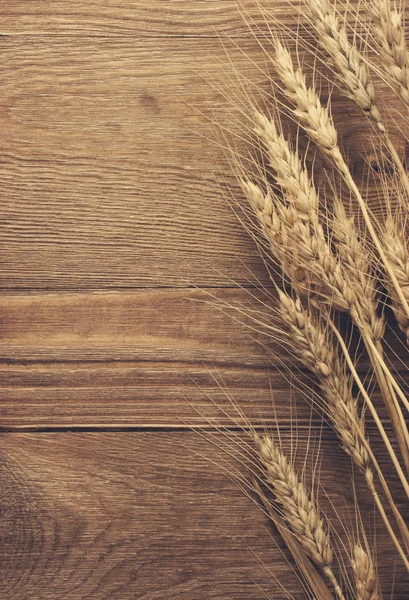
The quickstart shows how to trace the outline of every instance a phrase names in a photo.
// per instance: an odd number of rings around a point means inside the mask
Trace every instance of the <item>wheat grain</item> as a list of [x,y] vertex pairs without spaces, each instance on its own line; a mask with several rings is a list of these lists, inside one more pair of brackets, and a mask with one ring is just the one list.
[[353,558],[351,561],[354,575],[356,592],[356,600],[380,600],[379,589],[375,570],[372,558],[362,547],[358,542],[354,548],[354,553]]

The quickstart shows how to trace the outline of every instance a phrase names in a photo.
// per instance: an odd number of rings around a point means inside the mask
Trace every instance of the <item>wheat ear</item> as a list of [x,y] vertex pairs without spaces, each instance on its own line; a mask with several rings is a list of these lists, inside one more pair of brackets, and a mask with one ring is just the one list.
[[372,557],[365,551],[359,543],[357,543],[354,548],[353,558],[351,562],[354,576],[356,593],[356,600],[380,600],[379,587]]
[[331,161],[357,201],[368,231],[376,247],[381,262],[390,280],[406,314],[409,318],[409,305],[389,264],[382,245],[374,226],[366,204],[355,182],[343,157],[337,142],[337,133],[328,106],[323,107],[314,87],[307,87],[305,76],[300,68],[295,69],[290,53],[277,38],[274,38],[275,52],[274,62],[279,76],[281,80],[284,93],[294,106],[293,112],[311,139],[315,142],[318,147]]
[[[365,255],[365,249],[358,234],[353,218],[348,218],[341,202],[334,196],[334,213],[332,221],[333,238],[339,260],[335,256],[325,237],[324,232],[319,220],[319,195],[306,169],[302,164],[298,154],[292,150],[289,143],[277,129],[275,122],[256,110],[255,115],[255,132],[265,147],[270,165],[274,169],[275,181],[283,190],[283,197],[288,209],[271,193],[265,197],[255,186],[248,185],[247,194],[261,221],[268,239],[280,255],[286,252],[285,243],[289,237],[292,243],[298,241],[297,247],[309,246],[310,254],[304,253],[302,267],[316,275],[315,285],[321,284],[322,291],[326,291],[333,307],[348,310],[352,318],[360,330],[365,330],[375,341],[379,341],[383,336],[385,326],[384,320],[377,315],[377,290],[372,266]],[[295,263],[294,247],[288,248],[287,269],[292,257]],[[298,262],[292,267],[295,271],[301,266]],[[311,287],[307,293],[311,297]]]
[[296,536],[303,549],[315,564],[320,567],[333,586],[338,598],[344,600],[344,596],[331,567],[333,559],[333,551],[328,531],[318,510],[316,503],[311,498],[305,486],[300,480],[296,471],[278,445],[267,435],[260,437],[256,433],[254,440],[261,462],[265,470],[266,481],[272,486],[276,500],[280,504],[284,516],[290,528]]
[[409,109],[409,54],[406,46],[405,37],[405,33],[402,22],[402,13],[391,8],[390,0],[369,0],[366,4],[367,9],[375,24],[375,35],[380,48],[379,57],[383,59],[384,67],[384,74],[392,86],[397,90],[404,105]]
[[268,242],[272,253],[279,262],[284,272],[291,282],[292,287],[301,295],[315,294],[323,301],[328,301],[340,311],[347,311],[349,306],[345,299],[348,290],[346,286],[342,293],[339,290],[342,279],[341,269],[325,241],[311,225],[310,221],[293,206],[284,205],[271,189],[266,193],[256,184],[249,180],[241,180],[243,190],[259,221],[264,235]]
[[370,74],[368,65],[355,45],[350,43],[345,23],[337,14],[333,4],[328,0],[308,0],[307,4],[312,14],[311,23],[317,34],[318,41],[325,52],[331,57],[334,71],[345,95],[353,101],[375,125],[399,173],[408,195],[409,195],[409,179],[403,164],[382,120],[376,101],[375,89]]
[[[242,187],[258,218],[273,255],[278,259],[293,288],[301,295],[310,297],[313,293],[322,301],[329,302],[335,309],[349,311],[354,321],[363,334],[367,345],[376,344],[381,352],[379,341],[383,334],[384,323],[377,315],[376,288],[371,272],[371,266],[364,257],[354,222],[348,219],[340,203],[336,204],[336,211],[333,224],[337,234],[337,246],[340,257],[346,261],[346,276],[326,240],[318,215],[319,197],[306,169],[283,135],[279,133],[273,120],[255,111],[255,131],[265,148],[270,165],[274,171],[276,182],[283,190],[283,201],[270,189],[266,195],[258,185],[248,180],[242,181]],[[376,373],[396,434],[406,466],[409,471],[409,436],[396,395],[385,377],[381,366],[374,360]]]
[[370,460],[366,449],[357,434],[357,428],[364,434],[364,421],[358,417],[358,406],[357,399],[353,397],[351,380],[346,373],[345,367],[334,348],[329,333],[321,324],[314,309],[304,308],[299,298],[294,299],[279,289],[280,308],[280,315],[289,332],[295,350],[303,365],[315,374],[325,395],[327,412],[346,452],[350,455],[356,465],[365,473],[370,467]]
[[[353,301],[353,287],[347,279],[341,294],[339,283],[343,281],[339,265],[328,251],[326,245],[317,244],[315,236],[311,236],[311,227],[294,207],[284,207],[276,197],[274,204],[270,193],[265,194],[258,185],[248,181],[242,181],[243,188],[258,217],[265,235],[269,242],[273,254],[280,262],[285,273],[289,276],[293,289],[303,296],[308,294],[309,283],[313,293],[320,289],[322,296],[327,296],[329,300],[333,299],[333,306],[338,309],[348,309]],[[362,385],[366,400],[404,487],[409,496],[409,487],[396,456],[373,404]],[[371,343],[371,338],[366,336],[367,343]],[[325,252],[321,252],[320,248],[324,248]]]
[[[344,207],[338,198],[334,198],[333,207],[332,231],[337,253],[343,265],[349,276],[354,292],[355,301],[350,310],[353,321],[358,325],[368,353],[375,371],[376,377],[396,435],[407,472],[409,472],[409,432],[401,408],[391,381],[386,377],[377,357],[380,356],[383,362],[383,350],[381,342],[385,328],[385,319],[378,315],[378,307],[377,288],[372,265],[368,259],[364,241],[359,236],[353,217],[348,218]],[[374,346],[378,352],[375,356]]]
[[386,130],[376,103],[375,92],[367,64],[363,60],[356,47],[349,42],[347,30],[344,23],[340,19],[329,0],[308,0],[307,4],[312,16],[311,22],[316,32],[321,46],[330,56],[338,79],[346,95],[355,102],[376,125],[379,131],[383,134]]
[[311,560],[303,549],[295,535],[289,528],[284,518],[279,512],[278,506],[276,508],[267,496],[266,492],[260,485],[258,481],[254,478],[252,485],[260,500],[265,510],[279,532],[283,540],[291,554],[306,583],[314,598],[321,600],[334,600],[334,596],[324,580],[313,564]]
[[385,319],[378,314],[378,294],[377,285],[372,264],[368,258],[368,253],[364,241],[358,232],[353,216],[347,216],[344,204],[334,195],[332,206],[334,211],[331,221],[332,240],[338,256],[354,290],[353,297],[354,301],[350,308],[350,313],[353,320],[362,333],[363,329],[376,343],[382,339],[385,329]]
[[[399,282],[405,296],[409,303],[409,250],[403,228],[399,227],[395,220],[390,217],[385,221],[383,239],[388,260]],[[392,302],[392,306],[395,316],[400,328],[405,335],[409,345],[409,318],[404,311],[392,287],[389,291]]]

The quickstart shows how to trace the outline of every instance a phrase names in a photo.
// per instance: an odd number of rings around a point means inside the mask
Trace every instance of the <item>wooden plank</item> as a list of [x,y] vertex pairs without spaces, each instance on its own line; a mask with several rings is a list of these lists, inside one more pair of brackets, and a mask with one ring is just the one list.
[[[216,302],[236,307],[243,311],[257,307],[254,292],[231,289],[205,292],[197,290],[142,290],[126,293],[105,293],[61,294],[49,293],[4,295],[0,301],[1,320],[5,324],[1,344],[1,426],[6,427],[111,426],[184,426],[186,421],[205,426],[205,420],[188,405],[191,401],[204,416],[226,420],[220,410],[215,411],[206,394],[215,402],[226,404],[225,392],[219,388],[227,386],[236,401],[242,400],[249,416],[273,420],[269,380],[274,383],[279,418],[287,418],[287,390],[283,377],[273,368],[270,377],[268,372],[271,362],[260,344],[269,342],[264,336],[248,329],[252,322],[243,312],[225,314],[212,305]],[[294,366],[292,358],[282,354],[283,364]],[[304,420],[310,416],[304,412]]]
[[[58,293],[9,293],[0,298],[0,318],[4,327],[0,344],[1,426],[17,428],[90,427],[183,427],[187,424],[206,427],[206,419],[232,426],[234,418],[244,423],[230,408],[231,420],[212,404],[228,405],[227,390],[253,424],[272,423],[276,419],[285,424],[289,418],[290,380],[308,382],[308,376],[298,369],[302,367],[278,340],[270,337],[252,320],[250,311],[263,310],[267,324],[273,322],[273,300],[259,290],[222,289],[214,290],[147,290],[130,292]],[[310,417],[309,406],[301,400],[297,407],[299,423],[308,427]],[[387,341],[403,356],[394,336],[390,333]],[[363,371],[367,366],[363,357],[360,364]],[[275,412],[271,409],[272,395],[273,390]]]
[[[178,598],[188,600],[194,598],[263,600],[265,592],[271,596],[274,590],[272,575],[278,578],[297,600],[303,598],[293,572],[281,554],[279,540],[266,529],[266,519],[214,462],[232,470],[235,463],[195,434],[133,433],[66,434],[7,434],[2,436],[0,472],[0,540],[1,598],[17,600],[56,600],[71,599],[118,600]],[[329,499],[320,491],[320,500],[334,528],[344,536],[343,525],[355,536],[353,492],[349,482],[349,461],[336,449],[329,455],[330,442],[324,438],[320,479],[325,484]],[[387,538],[374,514],[373,502],[357,477],[357,490],[363,518],[376,538],[376,547],[385,597],[389,597],[394,583],[394,600],[406,600],[408,580],[399,562],[395,560]],[[306,440],[300,435],[299,462],[301,467]],[[282,442],[287,449],[291,439],[285,434]],[[339,512],[337,518],[330,506],[331,501]]]
[[[246,206],[222,151],[215,143],[220,135],[210,122],[213,118],[243,136],[240,112],[247,102],[236,76],[229,69],[224,49],[213,40],[177,39],[154,40],[35,37],[0,38],[2,57],[0,76],[2,91],[0,103],[2,216],[0,281],[3,288],[70,289],[132,288],[143,286],[230,285],[232,281],[245,285],[269,280],[250,239],[223,196],[231,191],[241,206]],[[341,132],[355,170],[359,173],[363,162],[362,151],[372,148],[365,129],[359,137],[353,123],[362,124],[361,114],[345,101],[342,107]],[[264,65],[266,59],[255,41],[243,40],[242,49],[249,57],[233,46],[230,54],[243,76],[254,82],[257,92],[270,89],[267,74],[256,69],[252,60]],[[243,106],[234,108],[226,94]],[[248,151],[250,143],[240,145]],[[372,208],[384,209],[379,203]]]
[[[154,0],[123,0],[119,3],[115,0],[106,0],[103,5],[96,0],[89,0],[85,3],[80,1],[56,0],[51,5],[45,0],[38,0],[34,3],[29,0],[17,0],[13,3],[1,0],[2,34],[23,34],[27,35],[50,34],[56,35],[67,34],[75,36],[91,35],[116,36],[120,35],[155,36],[194,36],[215,37],[222,32],[227,32],[231,35],[249,35],[248,28],[244,23],[237,3],[233,0],[177,0],[164,0],[159,3]],[[287,23],[292,22],[294,17],[285,0],[273,0],[274,14]],[[260,11],[253,0],[241,0],[242,11],[246,10],[261,25]]]
[[[132,287],[151,285],[226,284],[228,276],[243,283],[250,277],[239,263],[241,259],[259,275],[261,270],[250,241],[227,204],[215,175],[222,152],[202,137],[211,134],[209,120],[212,110],[220,102],[218,91],[203,81],[204,71],[210,66],[211,76],[220,77],[222,68],[208,59],[214,48],[214,41],[205,41],[199,53],[196,40],[161,40],[52,39],[38,38],[32,45],[32,38],[0,39],[4,61],[1,68],[2,104],[0,123],[4,134],[0,142],[2,161],[0,181],[4,196],[1,247],[2,254],[1,281],[3,287],[70,288]],[[202,118],[197,111],[207,112]]]

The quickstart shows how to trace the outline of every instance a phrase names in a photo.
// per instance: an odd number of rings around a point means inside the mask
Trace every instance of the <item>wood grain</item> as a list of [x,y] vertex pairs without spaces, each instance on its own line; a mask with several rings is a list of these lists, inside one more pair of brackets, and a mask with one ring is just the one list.
[[[108,0],[102,4],[95,0],[89,0],[85,3],[78,0],[55,0],[51,8],[47,0],[38,0],[34,3],[26,0],[17,0],[12,3],[1,0],[2,34],[28,34],[32,35],[45,34],[61,35],[67,33],[78,38],[85,35],[122,36],[175,36],[216,37],[222,32],[227,32],[231,35],[249,35],[248,28],[236,4],[230,0],[177,0],[164,0],[157,2],[150,0],[123,0],[119,2],[115,0]],[[274,7],[274,14],[287,23],[292,21],[293,17],[285,0],[275,0],[265,5],[266,8]],[[254,0],[242,0],[240,4],[243,11],[247,11],[258,24],[264,24]]]
[[[237,77],[227,64],[226,51],[216,40],[201,40],[199,48],[196,39],[125,39],[22,36],[0,38],[0,81],[2,88],[0,104],[1,154],[0,184],[3,192],[0,280],[4,289],[87,289],[201,285],[255,284],[259,280],[267,284],[268,278],[251,240],[228,204],[234,201],[246,206],[218,142],[224,143],[220,133],[211,123],[214,119],[243,137],[244,117],[240,114],[245,100]],[[253,64],[264,60],[262,51],[253,39],[243,40],[240,50],[230,43],[229,52],[234,65],[261,92],[270,90],[266,73],[256,69]],[[341,135],[358,173],[362,167],[364,150],[372,150],[365,129],[360,135],[346,135],[345,122],[352,129],[363,122],[360,113],[344,102],[342,106]],[[237,139],[244,151],[250,144]]]
[[[255,310],[263,310],[266,323],[273,323],[274,300],[260,290],[222,289],[208,290],[148,290],[129,292],[59,293],[7,293],[0,300],[0,318],[3,324],[3,335],[0,343],[1,411],[1,427],[22,429],[68,427],[184,427],[188,425],[207,427],[210,422],[234,425],[233,419],[245,424],[230,408],[230,419],[214,404],[226,407],[230,394],[254,425],[273,424],[277,420],[286,427],[288,423],[288,405],[291,394],[289,379],[308,383],[308,376],[280,339],[269,338],[251,318]],[[301,398],[297,404],[299,427],[309,427],[311,417],[309,405]],[[395,335],[390,333],[387,341],[400,352]],[[367,366],[363,360],[360,366],[364,373]]]
[[[213,403],[227,405],[227,391],[240,403],[248,418],[271,423],[275,418],[271,410],[270,381],[273,385],[277,418],[287,421],[289,388],[281,373],[273,367],[262,344],[280,351],[283,367],[295,369],[294,361],[261,333],[247,329],[254,324],[243,312],[257,307],[255,292],[236,289],[210,290],[143,290],[125,293],[57,293],[6,294],[0,301],[0,312],[4,327],[0,348],[2,358],[1,379],[2,426],[15,428],[52,427],[184,427],[188,424],[207,426],[206,419],[233,425]],[[302,406],[299,413],[300,422],[309,423],[310,409]],[[241,312],[229,311],[224,305],[237,306]],[[267,301],[260,291],[257,299]],[[213,306],[217,302],[224,312]]]
[[[126,600],[137,599],[146,600],[211,598],[219,600],[242,599],[260,600],[274,589],[269,570],[293,593],[296,600],[303,597],[290,567],[285,561],[266,527],[266,519],[212,460],[231,469],[234,463],[195,434],[140,433],[107,434],[6,434],[2,436],[0,480],[1,597],[10,600],[61,600],[65,599]],[[353,516],[350,510],[353,493],[348,483],[349,464],[341,452],[335,454],[338,466],[336,474],[324,460],[322,470],[329,485],[334,484],[330,500],[339,507],[346,526],[353,526]],[[380,575],[387,591],[396,577],[394,600],[405,600],[408,581],[400,567],[388,558],[389,544],[381,531],[377,532]],[[373,523],[373,503],[358,481],[358,487],[364,519]],[[322,494],[330,520],[337,521]],[[300,462],[305,441],[300,437]],[[286,433],[283,437],[284,447],[290,443]],[[194,456],[188,448],[195,448]]]

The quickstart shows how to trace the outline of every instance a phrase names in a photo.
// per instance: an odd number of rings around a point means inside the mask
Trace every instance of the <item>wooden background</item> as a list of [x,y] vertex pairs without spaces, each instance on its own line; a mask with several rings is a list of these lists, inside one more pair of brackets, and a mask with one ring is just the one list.
[[[225,50],[219,36],[230,35],[229,53],[242,73],[263,85],[265,77],[251,63],[261,55],[233,0],[0,0],[0,69],[1,305],[0,597],[5,600],[77,600],[262,599],[273,591],[272,572],[299,598],[302,592],[269,531],[265,517],[223,472],[221,453],[188,426],[211,428],[211,423],[232,424],[211,401],[223,402],[225,385],[255,424],[272,423],[270,383],[274,391],[276,417],[289,444],[291,439],[288,383],[271,363],[264,339],[208,302],[249,303],[258,283],[269,281],[253,244],[223,197],[223,180],[237,190],[222,151],[212,142],[211,118],[228,110]],[[331,443],[331,467],[326,475],[332,500],[347,515],[353,497],[348,483],[349,463]],[[407,599],[407,583],[380,534],[381,573],[389,595],[395,579],[395,599]],[[309,408],[298,406],[298,435],[305,440],[310,417]],[[293,23],[285,2],[266,2],[285,23]],[[350,159],[360,161],[360,147],[349,129],[354,144]],[[374,520],[372,500],[362,497],[364,511]],[[242,2],[260,24],[261,20],[252,0]],[[324,447],[331,433],[323,432]]]

